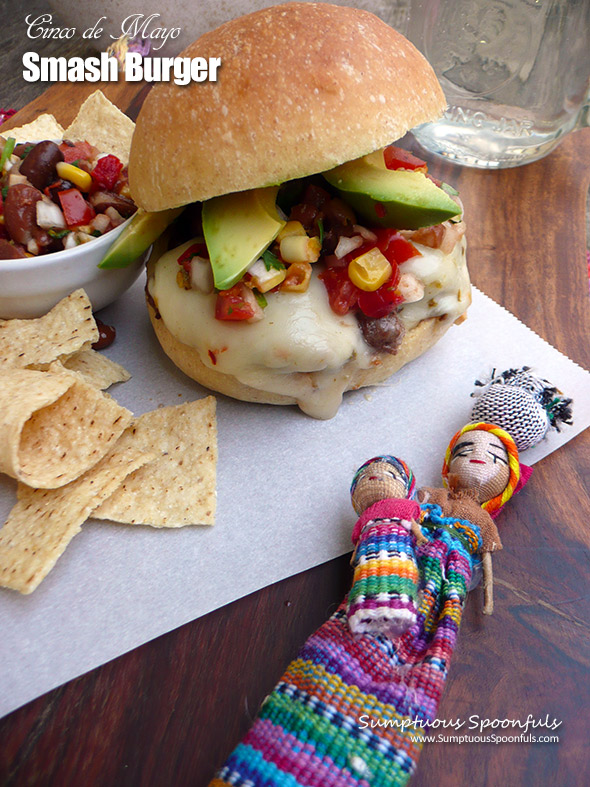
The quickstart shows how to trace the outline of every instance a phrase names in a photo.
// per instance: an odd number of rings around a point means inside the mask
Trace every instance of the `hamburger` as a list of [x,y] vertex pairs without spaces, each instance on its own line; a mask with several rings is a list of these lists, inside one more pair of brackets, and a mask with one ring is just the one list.
[[312,417],[331,418],[337,411],[344,391],[379,383],[432,346],[453,323],[461,321],[470,302],[461,204],[455,191],[429,176],[426,163],[393,144],[411,128],[442,115],[446,99],[429,64],[404,37],[369,12],[327,4],[290,3],[265,9],[231,21],[197,39],[182,56],[222,59],[217,81],[180,86],[161,83],[149,93],[138,117],[129,162],[130,189],[137,204],[149,212],[189,205],[177,223],[186,231],[152,253],[148,269],[147,298],[151,321],[163,349],[180,369],[203,385],[240,400],[278,404],[296,404]]

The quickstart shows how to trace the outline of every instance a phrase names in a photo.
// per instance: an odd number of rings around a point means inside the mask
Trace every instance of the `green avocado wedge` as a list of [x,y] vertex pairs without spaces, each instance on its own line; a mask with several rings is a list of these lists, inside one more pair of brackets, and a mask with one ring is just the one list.
[[146,251],[149,247],[182,212],[186,206],[157,212],[148,212],[138,209],[130,223],[121,233],[109,249],[107,253],[97,267],[104,269],[125,268]]
[[385,167],[382,150],[349,162],[321,174],[327,181],[356,212],[359,218],[370,225],[412,230],[440,223],[459,214],[461,209],[449,195],[421,172],[404,170],[390,170]]
[[281,219],[276,208],[276,199],[279,188],[274,186],[223,195],[204,201],[202,210],[203,232],[209,253],[216,288],[222,290],[228,289],[235,284],[268,247],[276,237],[286,222]]

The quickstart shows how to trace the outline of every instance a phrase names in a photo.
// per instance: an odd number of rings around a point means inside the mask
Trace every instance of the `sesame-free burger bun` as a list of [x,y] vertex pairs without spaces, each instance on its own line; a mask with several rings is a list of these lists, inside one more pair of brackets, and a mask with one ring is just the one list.
[[283,182],[327,170],[387,145],[416,125],[440,117],[445,107],[445,99],[431,66],[409,41],[370,12],[328,4],[290,3],[267,8],[233,20],[205,34],[181,53],[182,57],[221,58],[217,82],[160,83],[149,92],[137,120],[129,161],[130,188],[136,203],[147,211],[159,211],[224,194]]
[[[222,58],[217,81],[179,86],[161,83],[150,92],[137,119],[129,163],[130,185],[134,199],[144,210],[157,211],[318,174],[391,144],[415,125],[437,118],[446,106],[443,93],[429,64],[405,38],[369,12],[321,3],[286,3],[236,19],[203,36],[181,54],[185,57]],[[149,260],[147,296],[151,320],[163,350],[180,369],[206,387],[237,399],[273,404],[296,404],[305,412],[320,419],[335,416],[344,392],[380,382],[431,347],[454,322],[461,319],[471,300],[463,234],[454,226],[443,231],[454,240],[434,249],[411,239],[418,254],[399,262],[399,273],[406,276],[403,303],[377,320],[353,306],[343,314],[332,310],[323,274],[328,256],[337,252],[322,238],[322,254],[313,264],[307,285],[298,291],[281,286],[259,290],[264,302],[258,318],[241,320],[222,310],[230,295],[217,292],[237,288],[240,298],[254,279],[246,278],[216,289],[194,278],[199,252],[188,269],[179,265],[200,235]],[[291,263],[280,242],[269,248],[282,257],[285,271]],[[328,219],[327,232],[343,229]]]

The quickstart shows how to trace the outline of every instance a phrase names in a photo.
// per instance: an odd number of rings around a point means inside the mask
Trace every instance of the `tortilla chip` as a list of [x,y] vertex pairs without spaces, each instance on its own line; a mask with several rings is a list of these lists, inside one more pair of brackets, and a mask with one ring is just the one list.
[[129,118],[107,99],[101,91],[97,90],[90,95],[81,106],[76,117],[70,125],[63,133],[64,139],[69,139],[73,141],[84,140],[95,146],[102,152],[116,155],[124,164],[128,164],[130,147],[135,125],[133,121]]
[[45,490],[32,489],[21,485],[19,489],[19,498],[0,533],[0,586],[11,588],[25,594],[32,593],[52,568],[71,540],[79,531],[96,503],[107,498],[123,481],[128,474],[153,459],[153,455],[117,444],[110,453],[84,475],[75,481],[59,489]]
[[33,121],[19,127],[16,127],[4,132],[4,136],[15,138],[17,143],[22,143],[49,140],[63,140],[64,129],[51,114],[42,114]]
[[97,351],[91,349],[77,352],[62,361],[64,369],[79,373],[88,383],[100,389],[104,390],[116,383],[129,381],[131,375],[125,368]]
[[22,369],[6,369],[0,377],[0,470],[30,486],[42,488],[56,488],[64,485],[81,475],[104,456],[132,420],[132,414],[93,386],[83,381],[75,373],[59,374]]
[[61,301],[43,317],[32,319],[11,319],[0,323],[0,369],[12,368],[23,368],[28,366],[50,363],[61,356],[69,355],[82,349],[88,349],[93,342],[97,341],[99,334],[92,312],[92,306],[84,290],[79,289]]
[[128,431],[132,433],[135,447],[147,451],[161,450],[166,452],[151,464],[132,473],[108,500],[91,513],[93,517],[129,524],[143,524],[158,527],[179,527],[187,525],[214,525],[216,501],[216,478],[217,442],[214,397],[208,397],[197,401],[158,409],[140,416]]

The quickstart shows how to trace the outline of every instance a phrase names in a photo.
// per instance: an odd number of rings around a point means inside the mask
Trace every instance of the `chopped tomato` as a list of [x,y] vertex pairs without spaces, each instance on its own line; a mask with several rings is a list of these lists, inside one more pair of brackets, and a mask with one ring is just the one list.
[[178,257],[177,262],[183,267],[186,272],[190,274],[191,270],[191,261],[194,256],[199,256],[208,258],[208,251],[205,243],[195,243],[190,246]]
[[58,196],[63,214],[68,228],[72,228],[84,225],[89,224],[96,214],[93,208],[84,198],[81,192],[74,188],[58,191]]
[[366,316],[374,318],[379,318],[387,316],[399,305],[403,302],[403,298],[396,289],[400,278],[399,269],[394,264],[390,279],[377,290],[372,292],[366,291],[359,291],[358,306]]
[[100,157],[91,173],[93,180],[99,185],[105,187],[109,192],[113,190],[123,166],[119,158],[111,154]]
[[229,289],[219,291],[217,298],[215,310],[215,318],[219,320],[231,321],[256,320],[262,318],[262,309],[258,304],[252,291],[242,282],[240,282]]
[[77,142],[73,145],[69,145],[64,142],[59,145],[59,148],[64,156],[64,161],[67,163],[71,163],[78,160],[89,160],[94,158],[99,153],[98,149],[88,143],[88,142],[83,141]]
[[386,167],[391,170],[402,169],[416,171],[420,171],[427,174],[427,163],[405,150],[394,145],[390,145],[384,149],[384,159]]
[[360,291],[351,281],[348,275],[347,267],[335,267],[327,267],[319,276],[326,288],[331,309],[338,315],[345,315],[357,306]]
[[377,237],[377,241],[376,245],[392,265],[396,264],[398,265],[414,256],[420,256],[420,252],[414,247],[412,243],[402,236],[397,230],[384,228],[374,230]]

